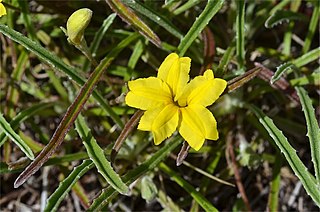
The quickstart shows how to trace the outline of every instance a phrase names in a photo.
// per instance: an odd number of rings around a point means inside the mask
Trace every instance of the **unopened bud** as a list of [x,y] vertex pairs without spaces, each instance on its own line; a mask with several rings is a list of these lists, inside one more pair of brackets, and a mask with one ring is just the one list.
[[67,22],[67,31],[68,41],[75,45],[80,45],[82,41],[83,37],[84,31],[90,22],[92,16],[92,12],[91,10],[86,8],[82,8],[74,12],[69,18]]
[[6,8],[4,6],[1,2],[3,1],[1,0],[0,1],[0,17],[7,14],[6,12]]

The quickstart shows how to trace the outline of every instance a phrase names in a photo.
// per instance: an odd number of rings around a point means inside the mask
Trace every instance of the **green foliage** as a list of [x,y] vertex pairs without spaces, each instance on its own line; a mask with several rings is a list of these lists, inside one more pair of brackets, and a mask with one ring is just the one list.
[[[5,210],[38,210],[51,211],[72,210],[105,211],[144,211],[148,210],[179,211],[240,211],[252,209],[256,211],[299,210],[301,205],[296,199],[303,200],[303,210],[315,212],[320,205],[320,170],[319,87],[320,83],[319,54],[319,1],[288,0],[278,1],[171,0],[161,1],[123,1],[117,0],[95,1],[61,1],[57,4],[37,0],[27,1],[1,1],[7,10],[7,15],[0,17],[0,143],[1,207]],[[155,76],[162,61],[171,51],[192,58],[190,80],[210,68],[215,76],[228,81],[228,86],[223,95],[214,105],[208,107],[216,119],[219,133],[219,141],[207,141],[198,152],[186,145],[177,133],[158,146],[154,145],[152,133],[136,130],[143,112],[126,106],[124,99],[128,90],[127,83],[133,79]],[[88,48],[70,45],[60,27],[65,26],[69,16],[75,11],[85,7],[93,11],[92,18],[84,33],[84,42],[88,44]],[[296,198],[292,193],[298,180],[303,186]],[[235,155],[231,156],[227,148],[232,148]],[[15,187],[22,185],[18,190],[12,190],[16,179]],[[260,195],[256,195],[257,188],[261,189]]]

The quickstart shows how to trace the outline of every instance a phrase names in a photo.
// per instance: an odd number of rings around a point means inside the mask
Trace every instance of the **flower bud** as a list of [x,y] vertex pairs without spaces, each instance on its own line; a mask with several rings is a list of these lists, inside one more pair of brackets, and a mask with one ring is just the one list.
[[1,2],[3,1],[1,0],[0,1],[0,17],[7,14],[6,12],[6,8],[4,6]]
[[86,8],[82,8],[74,12],[69,18],[67,22],[67,31],[68,41],[75,45],[80,45],[82,41],[83,37],[84,31],[90,22],[92,16],[92,12],[91,10]]

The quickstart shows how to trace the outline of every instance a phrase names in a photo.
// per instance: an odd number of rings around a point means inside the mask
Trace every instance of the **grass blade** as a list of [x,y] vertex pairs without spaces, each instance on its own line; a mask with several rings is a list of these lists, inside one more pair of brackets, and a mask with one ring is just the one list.
[[184,36],[183,35],[176,26],[175,26],[168,20],[159,13],[156,11],[152,9],[145,4],[142,3],[138,1],[123,1],[124,4],[130,7],[134,10],[143,15],[147,18],[154,22],[163,28],[176,37],[180,39]]
[[315,72],[310,75],[303,77],[297,78],[290,80],[290,85],[295,86],[299,86],[303,85],[312,84],[318,86],[320,86],[320,74],[319,72],[317,73]]
[[237,8],[236,28],[236,49],[238,61],[238,68],[241,70],[243,70],[244,66],[245,56],[245,24],[245,1],[243,0],[238,0],[237,2],[236,0]]
[[178,51],[180,56],[183,56],[196,38],[200,35],[203,29],[207,26],[209,22],[222,6],[224,2],[224,0],[209,0],[206,6],[203,11],[200,15],[195,21],[188,32],[181,41],[178,47]]
[[307,135],[309,138],[311,150],[311,157],[314,167],[316,178],[318,184],[318,188],[320,188],[320,135],[320,129],[316,118],[314,109],[312,105],[312,102],[306,91],[301,87],[296,87],[296,90],[300,99],[300,100],[305,117],[307,125]]
[[268,200],[268,211],[278,211],[279,195],[280,186],[281,176],[282,158],[283,157],[279,154],[281,153],[277,153],[276,163],[274,163],[274,164],[271,183],[270,188]]
[[120,16],[122,20],[126,22],[131,25],[158,47],[161,47],[161,42],[157,35],[139,18],[136,14],[121,1],[119,0],[106,0],[106,1],[110,8]]
[[8,137],[19,147],[21,151],[23,151],[26,155],[26,156],[32,160],[34,159],[34,155],[32,151],[29,147],[21,138],[18,134],[14,132],[14,131],[8,122],[4,118],[2,113],[0,113],[0,126],[1,128]]
[[76,129],[81,138],[90,158],[93,162],[97,168],[99,172],[111,186],[119,192],[119,193],[124,194],[128,193],[129,189],[122,181],[118,174],[114,171],[110,163],[106,158],[103,150],[97,143],[95,139],[92,135],[90,130],[86,124],[84,118],[80,115],[79,115],[76,121]]
[[[95,34],[94,38],[91,44],[90,49],[91,52],[93,57],[95,57],[98,50],[98,48],[105,34],[109,28],[110,26],[113,22],[116,16],[116,14],[114,13],[110,15],[103,21],[103,22],[100,28]],[[89,66],[89,60],[86,60],[83,67],[84,70],[87,70]]]
[[191,195],[196,202],[206,211],[211,211],[209,212],[218,211],[208,200],[192,186],[175,172],[166,165],[167,164],[161,163],[159,165],[160,170],[161,170],[171,177],[170,178],[174,181]]
[[200,0],[189,0],[181,6],[174,10],[173,13],[174,15],[178,15],[194,6],[200,3],[202,1]]
[[[139,178],[141,176],[149,171],[153,170],[156,166],[168,156],[170,152],[174,150],[181,142],[181,138],[178,137],[173,139],[169,141],[167,141],[171,143],[165,145],[154,154],[153,156],[136,168],[130,171],[125,175],[124,174],[123,181],[128,185],[129,185]],[[100,211],[115,195],[117,195],[116,191],[111,187],[106,188],[108,189],[103,190],[99,197],[96,198],[88,210],[91,211]]]
[[227,67],[233,55],[235,50],[234,43],[231,43],[229,47],[228,47],[226,51],[223,55],[216,70],[215,75],[217,77],[222,77],[226,71],[227,69]]
[[[79,73],[80,71],[66,64],[58,57],[50,52],[45,48],[38,44],[34,42],[20,33],[0,23],[0,32],[14,41],[20,44],[30,51],[38,56],[41,60],[46,62],[50,66],[54,69],[61,71],[81,86],[85,84],[85,79],[80,76]],[[121,120],[118,116],[104,99],[102,95],[97,91],[93,90],[93,96],[105,111],[108,113],[115,123],[117,123],[119,127],[123,128],[123,124]],[[139,36],[135,35],[137,37],[133,39],[135,39]]]
[[15,182],[14,186],[17,188],[22,184],[41,167],[56,150],[60,145],[63,141],[66,134],[82,109],[84,105],[90,96],[97,82],[99,81],[100,77],[104,71],[111,63],[116,56],[129,44],[136,39],[135,34],[129,36],[124,40],[105,57],[96,68],[90,76],[86,83],[82,87],[74,101],[69,107],[67,111],[48,144],[40,153],[36,158],[18,177]]
[[298,156],[295,149],[290,145],[287,139],[283,134],[274,124],[272,120],[263,113],[260,109],[253,105],[248,105],[249,109],[256,115],[260,122],[268,132],[275,142],[278,147],[284,155],[290,166],[296,175],[302,183],[304,187],[307,192],[318,206],[320,206],[320,190],[318,186],[314,177],[308,171],[306,166],[302,162]]
[[303,53],[307,53],[309,51],[312,41],[314,34],[319,23],[319,19],[320,3],[319,1],[314,1],[314,7],[312,15],[309,26],[308,31],[308,33],[305,39],[304,44],[302,50]]
[[319,59],[320,51],[320,47],[316,48],[312,50],[298,58],[291,62],[295,65],[295,66],[299,68],[315,60]]
[[[20,123],[32,116],[38,112],[54,105],[58,103],[56,102],[51,102],[47,103],[39,103],[41,104],[34,105],[27,109],[21,112],[11,120],[10,125],[14,131],[15,130],[19,127],[19,125]],[[3,131],[0,135],[0,148],[4,142],[6,138],[6,135]]]
[[68,177],[66,178],[61,182],[60,183],[58,187],[52,194],[47,201],[44,211],[57,211],[58,206],[68,193],[75,184],[80,178],[82,176],[94,166],[93,162],[90,160],[84,160],[82,164],[74,168],[74,170],[70,173]]

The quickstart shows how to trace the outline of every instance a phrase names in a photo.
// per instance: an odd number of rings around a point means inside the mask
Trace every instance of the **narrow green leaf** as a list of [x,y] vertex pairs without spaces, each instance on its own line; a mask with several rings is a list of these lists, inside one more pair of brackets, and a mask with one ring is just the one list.
[[[129,171],[128,173],[124,175],[123,180],[127,185],[129,185],[139,178],[141,176],[149,171],[154,169],[157,165],[167,157],[171,151],[172,151],[180,144],[182,139],[178,137],[177,137],[173,139],[169,139],[168,143],[166,144],[160,149],[150,158],[134,169]],[[99,211],[116,195],[117,195],[116,191],[111,187],[109,187],[102,191],[102,192],[99,197],[96,198],[88,210],[91,211]]]
[[197,203],[206,211],[212,212],[214,211],[218,211],[208,200],[191,185],[181,177],[169,167],[165,164],[164,163],[160,163],[159,166],[160,169],[168,175],[169,175],[171,179],[175,182],[190,194]]
[[32,160],[34,159],[34,155],[32,151],[26,143],[22,140],[20,136],[16,133],[15,132],[10,125],[4,118],[2,113],[0,113],[0,126],[1,128],[8,137],[19,147],[21,151],[23,151],[26,155],[26,156]]
[[[54,69],[61,71],[81,86],[85,84],[85,79],[79,75],[80,71],[75,69],[75,68],[70,66],[65,63],[58,57],[50,52],[45,48],[24,36],[20,33],[0,23],[0,32],[9,38],[25,47],[25,48],[38,56],[41,60],[45,62]],[[93,96],[104,110],[108,113],[115,123],[117,123],[122,129],[123,125],[121,120],[118,115],[114,113],[114,112],[107,102],[106,102],[104,98],[98,91],[94,90],[93,92]],[[135,39],[139,36],[135,35],[131,39]]]
[[296,12],[295,12],[288,10],[278,10],[268,18],[265,23],[265,27],[268,28],[272,28],[277,25],[280,24],[284,23],[282,22],[287,22],[295,20],[305,20],[306,18],[305,16]]
[[181,6],[174,10],[173,13],[174,15],[178,15],[194,6],[200,3],[202,1],[200,0],[189,0]]
[[[112,13],[104,20],[101,26],[97,32],[96,32],[93,40],[90,46],[90,50],[92,54],[93,57],[95,57],[99,47],[102,40],[105,35],[105,34],[113,22],[116,16],[116,13]],[[86,60],[84,64],[84,70],[87,70],[89,66],[89,60]]]
[[236,27],[236,49],[238,62],[239,66],[238,67],[239,69],[244,71],[245,53],[245,1],[243,0],[238,0],[237,2],[236,0],[237,8]]
[[29,11],[29,5],[27,0],[19,0],[21,1],[17,1],[21,9],[21,13],[23,20],[23,22],[26,27],[28,34],[29,37],[36,42],[38,42],[35,31],[34,27],[32,23]]
[[94,167],[93,161],[89,160],[84,160],[83,163],[73,169],[73,171],[69,174],[67,178],[66,178],[61,182],[60,183],[58,187],[51,195],[48,199],[44,211],[48,211],[49,212],[53,211],[57,211],[59,205],[71,189],[80,178],[82,176],[88,171]]
[[202,13],[200,15],[195,21],[191,27],[188,32],[181,41],[178,47],[178,51],[180,56],[183,56],[196,38],[200,35],[203,29],[207,26],[209,22],[220,9],[222,6],[224,2],[224,0],[208,0],[208,2]]
[[320,47],[316,48],[303,55],[296,59],[291,62],[295,65],[295,66],[299,68],[315,60],[319,59],[320,53]]
[[282,165],[282,156],[279,154],[281,153],[277,153],[276,161],[278,162],[274,163],[272,173],[272,177],[269,194],[268,201],[268,211],[278,211],[279,197],[280,186],[281,176],[281,170],[280,172]]
[[131,25],[158,47],[161,47],[161,42],[159,38],[137,15],[120,0],[106,0],[107,3],[111,9],[119,15],[122,19],[124,21]]
[[220,77],[222,77],[225,72],[226,72],[227,68],[228,65],[234,53],[235,49],[234,43],[231,43],[231,44],[227,49],[225,53],[223,55],[216,70],[215,75],[215,76]]
[[49,159],[44,165],[46,166],[53,165],[62,164],[68,162],[77,161],[87,159],[89,158],[87,152],[79,152],[75,153],[67,154],[66,155],[54,157]]
[[36,158],[18,177],[15,182],[14,186],[17,188],[22,184],[41,167],[56,150],[60,146],[63,141],[66,134],[82,109],[84,105],[90,96],[95,86],[99,80],[104,71],[111,63],[118,54],[129,44],[137,37],[134,33],[125,39],[121,42],[103,59],[95,69],[86,82],[80,90],[77,96],[74,101],[69,107],[67,111],[49,142]]
[[[10,124],[13,130],[16,130],[19,126],[20,123],[31,117],[38,112],[54,105],[55,104],[57,104],[57,102],[51,102],[47,103],[42,103],[34,105],[29,108],[22,111],[16,116],[11,120]],[[6,137],[6,135],[3,131],[0,135],[0,146],[2,146],[5,141]]]
[[7,102],[8,110],[6,114],[9,118],[13,118],[16,114],[15,105],[17,104],[19,97],[19,89],[13,84],[16,83],[20,83],[21,80],[24,72],[26,68],[26,66],[28,62],[28,57],[29,57],[26,51],[21,51],[21,52],[18,59],[17,64],[12,73],[11,76],[12,81],[9,82],[9,85],[7,91],[8,93],[7,98]]
[[278,147],[284,155],[290,166],[294,172],[297,177],[299,178],[308,194],[309,194],[315,203],[320,207],[320,191],[319,187],[316,182],[315,178],[311,175],[307,168],[300,159],[297,154],[295,149],[290,145],[287,139],[283,134],[274,124],[272,120],[263,113],[260,109],[253,105],[248,105],[248,107],[251,111],[255,113],[260,122],[268,132],[275,142]]
[[134,10],[143,15],[147,18],[154,22],[163,28],[176,37],[180,39],[184,36],[183,35],[176,26],[175,26],[165,17],[158,12],[147,6],[145,3],[141,3],[140,1],[123,1],[124,4],[130,7]]
[[272,84],[281,78],[282,75],[287,71],[292,70],[293,64],[291,63],[284,63],[277,67],[275,74],[272,76],[271,81]]
[[320,189],[320,129],[316,118],[314,109],[312,105],[312,102],[306,91],[301,87],[296,87],[296,90],[299,96],[303,111],[306,119],[307,127],[307,135],[309,138],[311,150],[311,158],[313,163],[318,186]]
[[120,177],[113,169],[110,163],[106,158],[103,150],[97,143],[95,139],[92,135],[90,130],[86,124],[84,119],[80,114],[77,119],[76,122],[76,129],[81,138],[91,160],[93,161],[99,172],[112,187],[122,194],[127,194],[129,190],[129,188],[122,181]]
[[294,86],[298,86],[312,84],[318,86],[320,86],[320,73],[311,73],[313,74],[309,75],[303,77],[297,78],[290,80],[290,85]]
[[302,50],[303,53],[307,53],[309,51],[316,29],[319,24],[319,18],[320,6],[320,2],[318,1],[313,1],[314,7],[311,19],[309,24],[307,36],[306,36]]
[[102,40],[105,34],[113,22],[116,16],[116,13],[113,13],[109,15],[103,22],[100,29],[99,29],[95,35],[91,45],[90,48],[91,51],[92,53],[94,57]]

